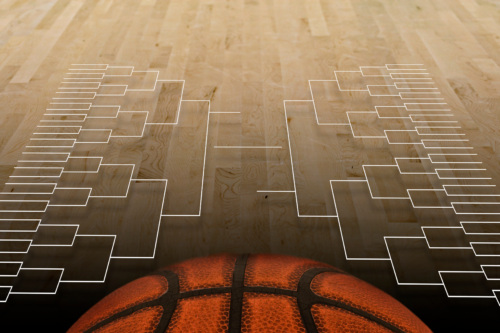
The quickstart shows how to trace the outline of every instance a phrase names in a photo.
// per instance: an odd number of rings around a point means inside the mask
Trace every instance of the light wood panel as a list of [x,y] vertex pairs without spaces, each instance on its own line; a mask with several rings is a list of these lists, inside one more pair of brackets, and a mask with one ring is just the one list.
[[[470,249],[446,249],[476,242],[499,242],[495,229],[496,215],[456,215],[449,198],[462,202],[454,208],[458,213],[484,209],[484,205],[468,205],[460,194],[477,195],[472,201],[486,201],[481,194],[498,195],[493,185],[500,186],[500,4],[493,0],[394,1],[390,0],[243,0],[229,1],[169,0],[75,0],[41,1],[1,0],[0,5],[0,188],[25,200],[52,200],[53,204],[83,203],[86,191],[51,193],[54,174],[37,174],[35,178],[21,178],[30,166],[60,168],[81,173],[64,174],[57,186],[93,187],[88,208],[51,207],[46,213],[8,209],[0,213],[2,239],[32,239],[39,244],[74,242],[73,250],[35,247],[26,254],[0,253],[1,261],[24,261],[28,267],[67,267],[66,280],[101,279],[110,255],[153,257],[149,259],[111,259],[105,283],[75,284],[61,283],[57,296],[11,296],[0,317],[14,324],[29,311],[38,327],[55,324],[59,330],[67,328],[87,307],[117,286],[161,266],[191,257],[221,252],[270,252],[302,256],[327,262],[367,280],[397,297],[436,330],[495,325],[499,309],[495,298],[449,300],[442,286],[397,286],[392,264],[403,282],[439,282],[438,270],[477,270],[482,265],[500,265],[496,257],[476,257]],[[469,141],[455,141],[443,147],[443,130],[422,129],[420,133],[395,131],[412,128],[417,120],[424,127],[442,120],[442,112],[406,108],[392,96],[369,96],[416,88],[413,81],[403,80],[389,89],[372,87],[369,91],[341,91],[395,83],[387,77],[363,77],[386,69],[366,68],[356,74],[336,71],[360,71],[360,66],[383,66],[387,64],[423,64],[461,129],[446,129],[460,139],[463,133]],[[114,66],[134,66],[134,77],[105,77],[101,84],[129,84],[128,89],[149,88],[158,83],[151,92],[129,90],[125,97],[97,97],[90,109],[77,112],[82,116],[66,116],[65,106],[51,104],[60,87],[74,87],[65,80],[74,64],[107,64]],[[446,170],[434,175],[424,174],[437,162],[445,169],[459,169],[455,155],[439,155],[427,160],[428,150],[450,154],[469,145],[474,150],[469,162],[482,162],[480,171]],[[498,282],[472,277],[470,281],[452,274],[444,277],[454,289],[449,292],[483,292],[483,287],[500,289]],[[22,282],[45,279],[47,288],[54,288],[61,277],[59,270],[47,275],[22,275]],[[80,126],[88,132],[71,132],[71,127],[40,131],[39,124]],[[51,137],[81,141],[68,149],[61,140],[46,154]],[[388,139],[407,144],[393,145],[376,138],[353,138],[357,135],[382,136],[386,129]],[[80,236],[87,233],[122,235],[118,242],[111,236],[96,238]],[[71,92],[105,92],[89,84]],[[487,178],[479,191],[471,182],[470,177]],[[428,133],[428,148],[411,143]],[[0,286],[18,283],[11,277],[0,277]],[[385,260],[346,260],[346,255],[361,258],[381,257]],[[466,230],[485,230],[489,235],[465,235]],[[437,192],[405,192],[414,188],[441,190]],[[372,197],[406,196],[405,200],[387,200]],[[82,95],[67,95],[69,103],[77,103]],[[497,250],[477,245],[474,250],[492,253]],[[329,215],[337,217],[298,217],[298,209],[301,215]],[[102,157],[102,168],[96,173],[96,158]],[[385,242],[383,236],[416,237],[412,239],[392,238]],[[99,195],[128,196],[106,200]],[[347,111],[366,111],[348,118]],[[411,207],[441,205],[430,210]],[[42,218],[41,230],[31,223]],[[119,88],[108,88],[107,92],[120,94]],[[490,205],[487,212],[497,212],[497,205]],[[13,179],[28,184],[8,185]],[[345,123],[330,127],[317,123]],[[19,228],[29,233],[4,231]],[[365,167],[369,165],[395,165],[391,167]],[[115,67],[115,74],[129,68]],[[133,222],[147,216],[148,222]],[[456,231],[464,221],[464,232]],[[71,225],[82,225],[78,233]],[[429,251],[434,245],[445,249]],[[67,225],[58,229],[49,224]],[[441,195],[444,184],[448,196]],[[394,119],[380,117],[413,117]]]

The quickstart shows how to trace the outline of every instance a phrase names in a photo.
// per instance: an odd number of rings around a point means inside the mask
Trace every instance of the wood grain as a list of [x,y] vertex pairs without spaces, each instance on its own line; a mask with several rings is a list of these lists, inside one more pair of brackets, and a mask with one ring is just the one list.
[[[404,289],[396,283],[387,250],[394,251],[394,262],[405,282],[439,281],[438,270],[457,269],[481,270],[480,265],[500,265],[497,257],[475,257],[470,249],[427,252],[424,238],[384,240],[384,236],[424,237],[423,227],[460,227],[460,222],[469,221],[466,230],[496,230],[497,215],[457,216],[442,192],[406,192],[410,189],[441,190],[445,184],[449,195],[470,195],[456,198],[456,211],[498,213],[498,205],[467,205],[466,201],[485,202],[484,195],[499,195],[500,179],[500,4],[493,0],[392,1],[374,0],[245,0],[227,1],[169,0],[71,0],[35,1],[1,0],[0,5],[0,188],[20,199],[46,200],[53,178],[47,173],[19,179],[19,184],[5,184],[29,172],[14,167],[61,167],[88,174],[68,173],[61,176],[59,187],[93,187],[93,195],[129,195],[126,200],[90,198],[90,209],[59,207],[46,212],[0,212],[2,219],[42,219],[42,224],[82,224],[81,234],[120,234],[122,240],[76,238],[75,252],[39,249],[29,255],[0,254],[2,260],[17,260],[57,267],[73,255],[85,266],[92,264],[91,256],[133,256],[135,248],[143,256],[150,256],[155,246],[151,241],[159,230],[155,258],[146,260],[112,260],[106,285],[60,286],[65,295],[93,290],[90,303],[117,286],[158,267],[191,257],[221,252],[265,252],[291,254],[325,261],[378,285],[412,308],[438,331],[445,322],[488,322],[497,302],[492,298],[450,305],[442,286]],[[440,111],[422,112],[420,104],[411,110],[375,106],[398,106],[392,96],[371,96],[363,91],[341,91],[393,83],[388,77],[364,77],[382,69],[360,67],[388,64],[423,64],[433,81],[422,101],[432,102],[433,87],[438,88],[460,129],[422,129],[433,152],[451,154],[470,146],[476,155],[467,157],[467,162],[480,162],[485,170],[463,171],[456,163],[466,159],[455,155],[436,155],[434,160],[447,170],[431,175],[425,173],[433,167],[423,146],[413,144],[419,135],[405,131],[417,121],[424,128],[444,119]],[[159,83],[151,92],[128,91],[126,97],[96,97],[95,104],[122,105],[120,110],[97,106],[76,115],[64,115],[64,106],[45,115],[60,87],[73,87],[67,103],[77,103],[84,92],[101,91],[91,84],[76,86],[67,85],[68,70],[75,64],[107,64],[115,66],[135,66],[128,89],[149,89]],[[466,237],[448,230],[424,233],[432,244],[458,244],[500,240],[495,235]],[[57,233],[47,226],[39,235],[3,232],[4,237],[31,237],[40,242],[67,241],[69,228]],[[76,264],[68,265],[67,277],[103,278],[98,271],[108,263],[100,260],[90,274]],[[38,125],[65,121],[71,127],[87,116],[83,129],[101,131],[73,132],[68,128],[39,130]],[[414,89],[415,81],[401,79],[398,88],[371,87],[370,92],[390,95],[399,89]],[[54,137],[82,141],[71,148],[55,147],[49,155],[46,147]],[[82,202],[82,191],[68,195],[59,191],[53,202]],[[353,138],[353,134],[382,137],[389,128],[388,138],[402,144],[391,145],[376,138]],[[101,83],[121,85],[124,77],[105,77]],[[492,178],[479,181],[492,187],[475,188],[471,177]],[[468,140],[445,144],[442,134],[458,140],[463,133]],[[386,258],[380,261],[345,260],[349,257]],[[447,208],[417,209],[411,203],[421,206],[447,205]],[[15,210],[21,205],[2,203],[0,209]],[[98,173],[95,161],[86,157],[104,157]],[[484,282],[490,290],[500,288],[498,281]],[[403,200],[374,199],[374,197],[407,197]],[[1,277],[0,285],[12,283],[12,278]],[[107,87],[107,93],[120,93],[120,88]],[[168,179],[166,190],[163,183],[154,183],[154,179]],[[344,123],[331,128],[317,123]],[[325,215],[337,217],[297,217],[301,215]],[[413,268],[411,262],[422,263],[422,270]],[[346,111],[367,112],[354,114],[349,120]],[[440,319],[437,314],[439,307],[446,308]],[[365,165],[393,165],[376,169]],[[34,228],[25,221],[18,228]],[[415,158],[395,162],[395,157]],[[67,151],[75,160],[65,161]],[[115,67],[116,74],[129,70]],[[150,221],[133,224],[144,217]],[[401,170],[420,174],[401,174]]]

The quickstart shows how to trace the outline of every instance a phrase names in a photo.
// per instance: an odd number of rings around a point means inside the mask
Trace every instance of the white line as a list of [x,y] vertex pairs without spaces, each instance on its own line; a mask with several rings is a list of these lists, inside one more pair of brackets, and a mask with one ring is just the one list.
[[295,191],[293,190],[257,190],[258,193],[295,193]]
[[282,146],[213,146],[213,148],[220,149],[282,149]]

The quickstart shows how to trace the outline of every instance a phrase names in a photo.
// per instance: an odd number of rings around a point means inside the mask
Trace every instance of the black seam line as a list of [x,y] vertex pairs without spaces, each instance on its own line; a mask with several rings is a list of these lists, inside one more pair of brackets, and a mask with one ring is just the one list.
[[[366,319],[387,329],[393,332],[398,333],[407,333],[407,332],[395,326],[390,323],[386,322],[381,319],[377,317],[372,317],[368,318],[368,317],[362,314],[354,310],[359,310],[360,309],[355,308],[352,310],[346,307],[345,303],[341,303],[341,307],[334,302],[324,301],[326,302],[320,301],[317,302],[312,305],[322,304],[330,306],[328,307],[333,307],[348,312],[353,315],[361,318]],[[374,316],[369,313],[366,313],[370,316]],[[384,322],[388,325],[386,325],[380,321]],[[389,325],[390,327],[386,326]]]
[[314,301],[314,294],[310,288],[310,284],[314,277],[321,273],[326,272],[331,272],[338,273],[333,270],[328,268],[313,268],[304,272],[300,278],[298,283],[297,290],[297,303],[302,321],[308,333],[317,333],[318,331],[317,327],[311,312],[311,308]]
[[233,292],[231,287],[210,287],[208,288],[192,290],[180,293],[179,295],[179,299],[182,299],[194,297],[211,295],[229,293]]
[[342,302],[339,302],[327,299],[321,299],[323,300],[318,300],[313,303],[316,304],[323,304],[333,306],[350,312],[356,315],[363,317],[380,325],[394,332],[401,333],[407,333],[396,326],[372,314],[358,308],[356,308]]
[[228,332],[234,332],[236,333],[241,331],[241,322],[243,303],[244,285],[244,281],[247,262],[249,255],[245,253],[244,255],[238,256],[234,265],[232,287],[230,288],[231,292],[230,309],[229,315]]
[[159,305],[160,305],[157,298],[155,300],[140,304],[119,312],[95,324],[91,327],[83,332],[88,333],[89,333],[93,332],[114,321],[123,317],[130,315],[139,310]]
[[[173,273],[168,271],[163,272],[159,272],[149,275],[152,276],[162,276],[166,278],[168,282],[168,291],[159,297],[159,298],[139,304],[116,313],[113,315],[95,324],[83,332],[90,333],[120,318],[130,315],[139,310],[160,305],[163,307],[163,313],[162,318],[157,326],[157,332],[165,318],[170,322],[171,314],[165,312],[170,310],[172,313],[176,305],[171,303],[177,303],[179,289],[177,276]],[[164,332],[165,330],[159,332]]]
[[[160,305],[164,308],[164,312],[155,332],[164,332],[167,328],[176,306],[177,300],[190,297],[219,294],[227,293],[231,292],[231,306],[233,297],[236,293],[241,294],[241,305],[242,307],[243,294],[246,292],[270,294],[297,297],[297,301],[301,315],[308,333],[316,333],[317,329],[310,311],[313,304],[323,304],[336,307],[350,312],[375,322],[386,328],[399,333],[404,333],[404,331],[393,325],[365,311],[342,302],[333,300],[316,295],[310,288],[310,284],[313,278],[317,275],[324,272],[343,274],[343,272],[327,268],[313,268],[304,273],[299,282],[297,291],[269,287],[255,286],[242,286],[237,289],[233,287],[227,287],[211,288],[195,290],[179,293],[179,289],[178,278],[176,274],[170,271],[162,271],[152,274],[154,276],[163,276],[167,279],[169,286],[168,291],[157,299],[142,303],[119,312],[99,322],[84,332],[90,333],[120,318],[125,317],[137,311],[142,309]],[[241,309],[239,315],[239,323],[234,323],[241,328]],[[228,331],[229,332],[240,332],[238,331]]]
[[[308,332],[313,333],[318,332],[311,313],[311,307],[315,304],[323,304],[332,306],[351,312],[374,322],[394,332],[400,333],[404,333],[404,331],[392,324],[374,315],[354,306],[352,306],[343,302],[322,297],[316,294],[311,290],[310,285],[314,277],[324,272],[331,272],[331,270],[323,268],[314,268],[305,272],[300,279],[298,289],[298,298],[297,296],[300,311],[305,321],[304,323],[308,329]],[[311,329],[306,325],[310,325]]]
[[[211,288],[200,289],[183,292],[179,293],[178,299],[182,299],[194,297],[230,293],[235,289],[231,287],[213,287]],[[279,295],[294,297],[297,297],[297,291],[270,287],[256,286],[242,286],[241,289],[243,293],[259,293]]]
[[269,294],[284,296],[297,297],[297,291],[293,290],[275,288],[271,287],[253,286],[248,286],[244,287],[244,292],[258,293]]
[[163,295],[159,300],[163,308],[163,314],[155,330],[155,333],[164,333],[170,323],[173,314],[177,306],[177,302],[179,298],[179,293],[180,289],[179,284],[179,280],[178,276],[174,272],[168,271],[160,271],[159,273],[167,279],[169,291]]

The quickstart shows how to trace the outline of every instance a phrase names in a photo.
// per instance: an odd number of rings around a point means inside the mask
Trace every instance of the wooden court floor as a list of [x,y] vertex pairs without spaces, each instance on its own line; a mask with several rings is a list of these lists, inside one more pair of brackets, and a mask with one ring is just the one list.
[[187,258],[224,252],[288,254],[326,262],[368,281],[397,298],[436,331],[496,330],[500,315],[500,2],[493,0],[238,0],[232,1],[164,0],[0,0],[0,319],[6,331],[24,331],[35,327],[63,331],[94,303],[119,286],[159,268]]

